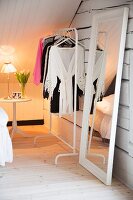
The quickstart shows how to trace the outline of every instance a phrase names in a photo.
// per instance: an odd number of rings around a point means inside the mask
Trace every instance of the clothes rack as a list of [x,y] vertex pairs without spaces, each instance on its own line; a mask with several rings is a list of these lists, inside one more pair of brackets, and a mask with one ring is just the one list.
[[[78,53],[78,45],[81,45],[84,49],[84,46],[80,43],[78,41],[78,32],[76,28],[64,28],[66,29],[62,29],[55,32],[54,34],[64,36],[71,35],[69,34],[74,33],[75,47],[75,58],[74,62],[75,66],[75,76],[74,93],[74,115],[73,132],[73,138],[72,145],[71,145],[64,140],[60,137],[54,134],[55,136],[72,149],[72,152],[70,153],[62,153],[57,155],[55,159],[55,164],[57,164],[58,160],[60,157],[73,156],[77,156],[78,154],[76,150],[76,118],[77,120],[76,112],[77,90],[77,69]],[[49,113],[50,121],[49,134],[52,134],[52,115],[50,111]],[[48,135],[44,136],[40,135],[41,136],[36,136],[34,139],[34,144],[36,144],[37,139],[41,137],[45,137]]]

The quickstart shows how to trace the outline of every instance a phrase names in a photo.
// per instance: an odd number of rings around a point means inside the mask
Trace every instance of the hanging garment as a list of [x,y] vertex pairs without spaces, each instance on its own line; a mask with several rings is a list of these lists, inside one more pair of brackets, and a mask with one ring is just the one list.
[[43,80],[44,76],[45,66],[47,65],[47,61],[46,57],[47,53],[46,55],[47,51],[47,49],[52,45],[53,45],[56,40],[55,41],[55,36],[51,36],[51,37],[46,38],[43,43],[43,51],[42,55],[41,70],[41,75],[40,82],[43,83]]
[[[104,51],[97,50],[96,53],[95,63],[93,73],[93,83],[98,77],[99,79],[99,76],[101,72],[101,68],[103,63],[103,59]],[[104,74],[103,75],[104,77]]]
[[[59,89],[61,81],[60,80],[58,76],[57,78],[57,84],[53,92],[53,96],[50,100],[50,112],[53,113],[59,113],[59,105],[60,93]],[[44,67],[43,84],[43,95],[44,99],[47,98],[47,99],[49,98],[49,94],[47,90],[45,90],[45,84],[48,68],[49,53],[51,48],[51,45],[49,45],[45,53],[46,53],[45,58],[44,56],[45,60],[43,61],[45,65]],[[78,112],[79,108],[79,96],[80,98],[83,94],[83,92],[78,86],[77,84],[77,92],[76,109]],[[69,42],[68,44],[67,42],[65,43],[63,45],[63,43],[59,46],[62,47],[75,47],[75,45],[72,41],[72,43]],[[75,76],[72,77],[73,94],[73,111],[74,109],[74,94],[75,80]],[[53,41],[56,42],[56,39]]]
[[54,44],[54,38],[56,37],[52,36],[51,37],[45,38],[43,39],[42,37],[39,41],[38,48],[37,52],[36,61],[33,74],[33,80],[34,84],[38,85],[40,85],[38,84],[43,82],[44,68],[45,64],[45,60],[46,52],[48,47]]
[[[59,113],[59,105],[60,93],[59,89],[60,85],[61,82],[59,78],[57,76],[57,84],[53,92],[53,95],[51,99],[50,100],[50,112],[53,113]],[[77,84],[77,94],[76,107],[76,111],[80,110],[79,109],[79,96],[80,98],[83,94],[83,92],[78,86]],[[73,89],[72,87],[73,93],[73,111],[74,109],[74,97],[75,81],[75,76],[73,76],[72,79],[72,85]],[[43,95],[44,99],[47,98],[47,99],[49,98],[49,94],[47,90],[45,92],[45,88],[44,86]]]
[[[33,80],[34,84],[39,85],[39,83],[43,83],[43,80],[45,68],[48,64],[49,51],[48,48],[52,46],[61,36],[51,36],[43,39],[41,38],[39,41],[38,48],[37,52],[36,61],[33,74]],[[48,49],[48,52],[47,51]],[[48,57],[47,55],[48,54]]]
[[[53,97],[53,93],[55,88],[56,88],[57,82],[57,77],[61,80],[59,88],[60,93],[59,102],[59,115],[61,116],[65,114],[71,114],[73,111],[73,96],[72,77],[74,76],[75,72],[75,47],[71,48],[61,48],[55,45],[56,46],[52,46],[50,50],[49,57],[48,71],[45,84],[45,88],[48,92],[50,97]],[[78,46],[78,53],[77,72],[77,83],[80,89],[84,92],[85,83],[84,66],[84,51],[82,47]]]
[[1,108],[0,109],[0,165],[5,166],[5,162],[12,162],[13,160],[13,155],[12,144],[9,134],[7,126],[8,117],[5,111]]
[[[48,67],[49,54],[51,46],[53,46],[60,37],[60,39],[63,37],[59,36],[58,37],[56,36],[52,36],[50,37],[45,39],[43,45],[44,47],[42,57],[41,72],[41,78],[40,82],[43,83],[45,83],[47,73]],[[60,45],[60,47],[67,47],[65,46],[69,47],[73,47],[76,45],[73,43],[66,43],[68,42],[65,43]]]
[[42,38],[41,38],[38,45],[38,49],[36,59],[36,61],[33,74],[33,80],[34,84],[38,85],[40,83],[41,75],[41,69],[42,57],[43,49]]
[[[98,80],[100,76],[102,67],[104,63],[103,62],[104,51],[98,50],[96,50],[95,65],[94,64],[93,75],[93,93],[92,102],[90,114],[93,114],[94,108],[94,102],[97,90],[97,86]],[[104,89],[104,84],[103,84],[101,92],[98,98],[98,101],[101,101],[103,97]],[[104,77],[104,74],[103,75]]]

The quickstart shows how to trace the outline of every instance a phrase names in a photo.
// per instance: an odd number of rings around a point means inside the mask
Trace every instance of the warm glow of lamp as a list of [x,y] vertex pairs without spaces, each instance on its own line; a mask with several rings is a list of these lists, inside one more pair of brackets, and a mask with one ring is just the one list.
[[3,67],[2,65],[1,73],[7,73],[8,75],[8,97],[6,98],[10,98],[9,89],[9,74],[12,73],[13,73],[17,71],[13,64],[11,63],[4,63]]
[[4,63],[4,64],[1,70],[1,73],[12,73],[16,72],[16,68],[10,63]]

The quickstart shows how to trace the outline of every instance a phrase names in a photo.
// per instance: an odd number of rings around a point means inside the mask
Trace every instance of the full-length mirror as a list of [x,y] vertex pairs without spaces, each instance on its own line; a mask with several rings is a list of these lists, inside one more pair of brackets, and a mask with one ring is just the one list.
[[93,17],[91,37],[89,56],[88,65],[88,70],[87,75],[85,96],[84,105],[83,118],[81,138],[80,155],[80,164],[89,170],[103,182],[108,185],[112,184],[111,183],[112,175],[112,170],[114,151],[115,137],[117,121],[118,110],[120,90],[122,71],[124,51],[126,34],[127,23],[128,17],[128,8],[121,8],[111,11],[106,11],[97,13]]

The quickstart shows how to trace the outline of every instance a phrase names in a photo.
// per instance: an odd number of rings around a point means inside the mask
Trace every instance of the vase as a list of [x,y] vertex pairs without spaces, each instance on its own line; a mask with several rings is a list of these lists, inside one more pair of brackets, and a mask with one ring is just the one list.
[[20,86],[21,90],[21,94],[22,96],[20,97],[25,98],[25,87],[26,85],[25,84],[21,84]]

